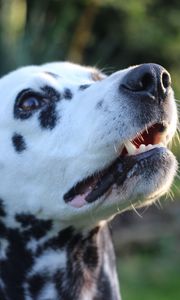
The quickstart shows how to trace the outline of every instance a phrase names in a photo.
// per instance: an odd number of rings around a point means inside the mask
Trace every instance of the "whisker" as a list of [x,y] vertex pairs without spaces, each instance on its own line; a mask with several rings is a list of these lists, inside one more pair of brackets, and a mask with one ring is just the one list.
[[174,196],[174,192],[173,194],[172,190],[169,190],[167,193],[169,198],[170,198],[171,201],[174,201],[175,197]]
[[180,181],[180,175],[178,174],[179,170],[176,175],[176,176]]
[[141,218],[143,218],[143,217],[137,210],[133,204],[131,202],[131,206],[134,212]]
[[117,213],[120,213],[121,211],[117,202],[116,205]]
[[145,129],[146,133],[149,134],[147,125],[146,124]]
[[163,209],[163,207],[160,201],[160,199],[159,199],[155,201],[154,204],[158,209]]
[[180,134],[179,130],[180,129],[176,130],[176,137],[179,143],[180,143]]
[[180,138],[179,133],[176,129],[176,131],[173,138],[172,139],[169,143],[170,144],[168,144],[171,149],[173,144],[176,146],[178,146],[178,143],[180,143]]

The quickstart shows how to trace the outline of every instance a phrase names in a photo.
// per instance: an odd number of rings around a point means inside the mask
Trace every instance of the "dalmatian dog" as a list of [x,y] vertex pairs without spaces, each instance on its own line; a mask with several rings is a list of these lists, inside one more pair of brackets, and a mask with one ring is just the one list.
[[178,166],[175,157],[167,147],[176,130],[177,114],[169,72],[158,64],[144,64],[125,69],[106,76],[96,69],[77,65],[67,62],[61,62],[21,68],[5,76],[0,79],[0,95],[1,99],[0,116],[0,288],[0,300],[119,300],[120,296],[115,264],[115,259],[110,236],[106,222],[118,213],[130,209],[150,204],[169,190]]

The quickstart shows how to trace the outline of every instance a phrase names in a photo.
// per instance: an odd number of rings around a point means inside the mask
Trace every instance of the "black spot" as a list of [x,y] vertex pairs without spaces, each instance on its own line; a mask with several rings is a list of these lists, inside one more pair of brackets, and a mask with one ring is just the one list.
[[37,297],[39,293],[47,281],[47,278],[45,276],[38,274],[37,274],[33,276],[29,279],[29,287],[30,293],[33,299],[37,299]]
[[96,105],[97,110],[98,109],[102,108],[103,102],[103,100],[100,100]]
[[77,233],[75,234],[74,234],[69,242],[68,247],[68,251],[70,255],[72,254],[72,250],[76,248],[77,249],[80,243],[81,244],[83,240],[83,235],[81,233]]
[[52,87],[47,85],[46,85],[42,87],[41,88],[42,92],[43,91],[45,97],[46,97],[50,99],[50,101],[55,102],[59,101],[61,98],[61,96],[59,92]]
[[[60,295],[59,299],[72,300],[78,300],[81,293],[82,288],[84,283],[82,275],[82,274],[78,268],[74,274],[74,270],[72,270],[67,271],[67,277],[64,278],[63,273],[62,271],[59,271],[55,274],[54,279],[55,285],[57,289],[59,295]],[[66,284],[63,283],[67,282],[66,283]]]
[[52,130],[56,125],[58,118],[57,113],[55,107],[56,109],[55,103],[52,103],[47,106],[40,112],[39,117],[41,127],[46,129],[50,129]]
[[17,215],[16,216],[16,220],[21,224],[24,229],[23,234],[28,238],[32,237],[36,239],[39,239],[46,235],[48,231],[52,229],[52,221],[50,220],[43,220],[35,218],[33,215],[25,214],[19,214]]
[[[3,221],[1,218],[1,217],[5,217],[6,215],[3,204],[1,198],[0,200],[0,238],[6,238],[7,234],[7,231]],[[1,242],[0,244],[0,249],[1,247]]]
[[98,251],[97,246],[93,244],[90,244],[86,246],[83,254],[83,260],[85,264],[89,269],[93,269],[97,267],[98,261]]
[[0,221],[0,236],[4,238],[8,237],[7,236],[7,230],[3,222]]
[[7,295],[7,299],[24,300],[24,289],[23,284],[25,281],[26,276],[32,265],[33,259],[32,255],[28,249],[26,249],[26,241],[23,237],[18,230],[12,229],[7,229],[7,238],[9,243],[9,247],[8,247],[6,252],[7,258],[6,260],[0,260],[0,277],[5,285],[5,294]]
[[46,242],[45,242],[43,246],[39,246],[38,248],[37,255],[40,256],[44,250],[51,249],[55,249],[53,250],[60,249],[61,249],[68,245],[68,244],[71,240],[73,236],[74,231],[72,227],[68,227],[62,230],[61,230],[57,236],[50,239]]
[[68,227],[60,231],[57,237],[50,240],[50,243],[52,243],[53,247],[62,248],[70,242],[73,236],[74,231],[73,227],[69,226],[71,227]]
[[25,150],[26,149],[26,145],[24,139],[22,135],[15,133],[12,138],[12,142],[14,147],[17,152],[21,152]]
[[4,209],[3,202],[0,198],[0,217],[2,217],[6,216],[5,210]]
[[71,100],[73,96],[73,95],[70,89],[66,88],[64,91],[64,94],[63,95],[66,100]]
[[100,230],[100,228],[101,227],[97,226],[91,230],[88,235],[88,238],[91,238],[96,236]]
[[79,88],[80,90],[84,90],[88,88],[89,86],[90,88],[90,84],[83,84],[85,85],[80,85]]
[[17,214],[15,217],[16,221],[20,223],[21,223],[22,227],[26,227],[25,228],[30,226],[34,225],[34,224],[36,220],[36,219],[33,215],[27,214]]
[[98,252],[97,241],[97,235],[99,231],[100,228],[98,226],[94,228],[94,229],[90,231],[87,237],[84,241],[84,245],[83,250],[84,248],[83,257],[83,261],[86,266],[91,270],[97,267],[99,258]]
[[117,299],[113,297],[113,293],[111,285],[110,280],[108,277],[105,273],[102,265],[101,270],[99,276],[99,278],[97,280],[97,293],[93,300],[97,300],[112,299]]

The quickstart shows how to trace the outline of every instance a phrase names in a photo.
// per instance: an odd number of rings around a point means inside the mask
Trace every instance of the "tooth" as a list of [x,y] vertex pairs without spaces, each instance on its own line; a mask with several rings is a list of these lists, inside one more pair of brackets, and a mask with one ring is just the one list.
[[145,148],[147,146],[145,144],[141,144],[139,148]]
[[146,147],[146,151],[150,150],[154,147],[153,146],[152,144],[148,144]]
[[136,147],[133,145],[134,144],[129,141],[125,141],[127,142],[124,142],[124,144],[127,150],[128,154],[132,155],[135,154],[136,150]]
[[141,144],[139,148],[139,151],[137,152],[142,152],[146,151],[146,146],[143,144]]

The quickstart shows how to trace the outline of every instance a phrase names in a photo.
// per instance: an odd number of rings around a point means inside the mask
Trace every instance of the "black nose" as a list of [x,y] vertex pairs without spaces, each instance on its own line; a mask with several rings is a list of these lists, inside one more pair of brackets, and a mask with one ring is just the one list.
[[127,73],[121,83],[121,87],[126,90],[130,92],[132,92],[138,96],[142,96],[148,98],[156,99],[159,101],[163,101],[166,97],[169,86],[170,88],[171,82],[171,78],[168,72],[161,66],[157,64],[153,64],[149,63],[151,64],[143,64],[134,68]]

